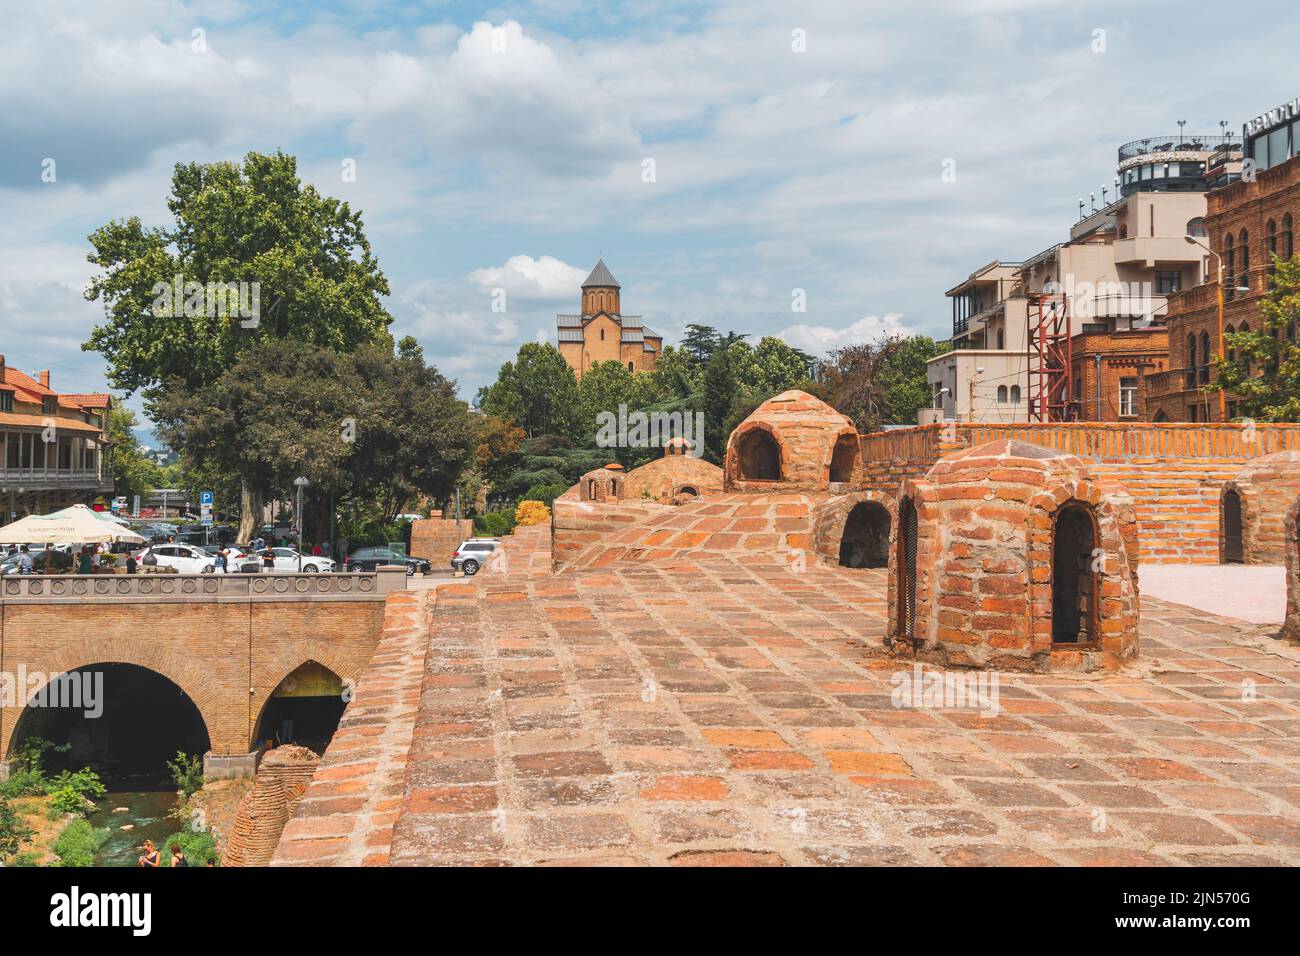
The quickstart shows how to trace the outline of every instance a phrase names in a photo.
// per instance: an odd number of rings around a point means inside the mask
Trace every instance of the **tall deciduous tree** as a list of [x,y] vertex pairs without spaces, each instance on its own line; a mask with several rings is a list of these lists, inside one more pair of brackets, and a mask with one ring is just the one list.
[[[103,353],[112,385],[129,393],[140,391],[152,418],[170,389],[196,390],[219,381],[246,351],[268,340],[292,340],[344,352],[366,344],[391,342],[386,331],[391,319],[380,300],[390,289],[365,236],[361,216],[344,202],[324,196],[298,178],[294,156],[250,152],[241,163],[177,164],[167,205],[175,221],[170,225],[146,228],[138,217],[112,221],[92,232],[90,262],[101,269],[88,286],[86,298],[102,302],[107,320],[95,328],[83,348]],[[245,487],[244,512],[261,510]]]
[[531,437],[546,434],[574,435],[576,427],[577,379],[572,370],[557,348],[549,343],[526,343],[519,350],[515,361],[502,364],[496,382],[480,392],[480,405],[483,411],[513,421]]
[[928,403],[925,360],[940,351],[940,347],[927,337],[883,336],[876,341],[849,346],[832,351],[822,362],[819,376],[826,389],[829,403],[853,420],[860,432],[876,431],[884,424],[906,424],[915,422],[916,410]]

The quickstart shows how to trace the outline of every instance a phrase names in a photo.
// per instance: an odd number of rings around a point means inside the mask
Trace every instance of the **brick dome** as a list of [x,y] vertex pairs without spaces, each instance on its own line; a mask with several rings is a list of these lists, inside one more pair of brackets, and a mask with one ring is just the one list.
[[619,470],[603,467],[588,472],[580,478],[577,486],[579,499],[588,502],[603,502],[609,500],[618,500],[624,497],[626,474]]
[[895,648],[950,664],[1018,669],[1109,667],[1137,653],[1136,524],[1129,495],[1117,486],[1099,483],[1078,457],[1011,439],[989,443],[936,463],[922,480],[904,482],[898,496],[898,515],[890,558],[890,634]]
[[725,458],[725,477],[727,490],[799,490],[804,491],[847,490],[858,469],[859,447],[857,432],[851,420],[821,400],[803,391],[789,390],[765,401],[735,429],[729,438]]

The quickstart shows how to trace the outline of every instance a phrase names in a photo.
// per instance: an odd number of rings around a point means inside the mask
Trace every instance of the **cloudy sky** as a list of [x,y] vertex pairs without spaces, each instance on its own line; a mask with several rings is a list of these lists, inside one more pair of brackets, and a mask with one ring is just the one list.
[[[896,329],[944,335],[951,317],[943,291],[992,258],[1024,258],[1065,237],[1081,197],[1113,181],[1116,146],[1178,129],[1214,134],[1300,94],[1295,58],[1300,32],[1290,4],[1264,0],[1210,20],[1198,5],[1072,0],[933,0],[820,3],[543,0],[513,3],[115,0],[111,2],[0,2],[0,350],[15,367],[51,370],[58,390],[105,388],[102,359],[78,348],[102,312],[80,294],[90,274],[85,235],[107,220],[134,215],[162,224],[172,165],[282,148],[299,156],[302,176],[363,211],[368,234],[391,283],[395,334],[413,334],[468,399],[523,342],[554,335],[553,313],[576,310],[579,283],[601,253],[623,286],[623,305],[673,342],[690,321],[758,334],[774,333],[813,353]],[[806,290],[806,312],[791,311],[794,289]],[[41,180],[44,159],[56,160],[56,182]],[[506,290],[506,312],[490,308],[497,288]],[[354,161],[355,183],[341,174]]]

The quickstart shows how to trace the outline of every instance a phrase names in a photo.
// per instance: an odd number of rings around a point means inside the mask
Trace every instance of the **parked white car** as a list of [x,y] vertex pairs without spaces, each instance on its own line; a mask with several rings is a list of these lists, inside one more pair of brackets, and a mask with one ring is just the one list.
[[300,570],[305,573],[330,572],[335,571],[335,564],[333,560],[321,556],[305,555],[300,556],[299,552],[290,548],[276,547],[272,549],[274,556],[273,570],[277,572],[289,572],[296,573]]
[[143,565],[150,564],[145,559],[150,556],[155,557],[157,566],[169,567],[180,573],[212,573],[214,569],[213,556],[200,548],[182,544],[158,544],[147,548],[137,554],[137,561]]

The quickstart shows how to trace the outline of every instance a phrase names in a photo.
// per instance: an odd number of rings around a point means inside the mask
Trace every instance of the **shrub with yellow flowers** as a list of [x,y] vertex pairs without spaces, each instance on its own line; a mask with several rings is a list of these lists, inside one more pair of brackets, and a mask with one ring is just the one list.
[[551,517],[549,509],[543,502],[534,500],[525,500],[518,504],[515,514],[516,524],[523,526],[542,524],[549,521]]

